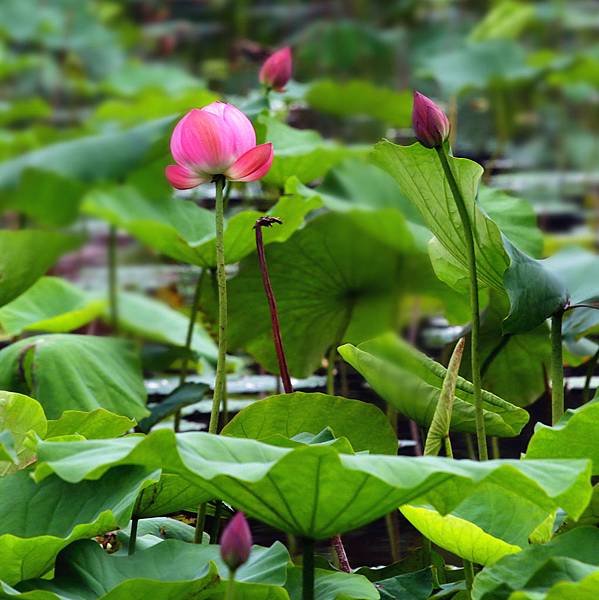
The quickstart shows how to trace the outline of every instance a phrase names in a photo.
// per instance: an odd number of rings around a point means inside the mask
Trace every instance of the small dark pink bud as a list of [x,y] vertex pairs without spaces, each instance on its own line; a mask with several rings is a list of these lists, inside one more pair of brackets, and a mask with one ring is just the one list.
[[252,537],[247,520],[242,512],[237,512],[225,528],[221,537],[220,546],[220,551],[222,559],[229,568],[234,571],[248,560],[250,554],[252,543]]
[[290,47],[284,47],[274,53],[266,60],[261,68],[259,75],[259,79],[262,84],[276,91],[283,91],[285,86],[291,77],[292,71],[292,56]]
[[412,119],[414,132],[417,139],[421,144],[428,148],[433,148],[441,146],[448,138],[450,130],[450,124],[448,119],[444,112],[431,99],[416,91],[415,90],[414,95]]

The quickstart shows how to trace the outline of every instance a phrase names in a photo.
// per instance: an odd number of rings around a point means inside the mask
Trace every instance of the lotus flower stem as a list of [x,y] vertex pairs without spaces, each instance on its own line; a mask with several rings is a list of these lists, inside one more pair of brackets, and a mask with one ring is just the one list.
[[479,296],[474,235],[471,222],[465,202],[450,165],[445,144],[435,147],[458,210],[464,231],[467,257],[469,265],[471,317],[471,367],[474,398],[478,454],[479,460],[487,460],[488,456],[482,398],[482,390],[480,369],[479,342],[480,319],[479,310]]
[[128,550],[128,555],[134,555],[136,548],[137,535],[138,525],[139,518],[134,516],[132,519],[131,524],[129,543]]
[[562,323],[564,311],[560,309],[551,317],[551,346],[552,350],[551,357],[551,402],[552,424],[554,425],[562,418],[564,411],[564,390],[563,367],[562,330]]
[[229,571],[229,576],[226,587],[225,600],[234,600],[235,594],[235,573],[234,569]]
[[424,456],[437,456],[441,448],[442,441],[444,443],[446,456],[453,458],[453,453],[449,436],[452,412],[455,396],[455,390],[465,343],[464,338],[461,338],[456,345],[450,359],[439,397],[427,436],[424,451]]
[[111,225],[109,230],[108,249],[108,277],[109,299],[110,321],[113,333],[118,334],[119,324],[118,313],[118,288],[117,265],[117,230],[115,226]]
[[204,502],[198,507],[194,535],[194,544],[203,544],[203,533],[205,524],[205,520],[207,508],[207,503]]
[[214,434],[218,432],[219,416],[220,408],[225,403],[227,335],[227,289],[225,267],[224,238],[224,206],[223,191],[225,180],[224,176],[215,176],[216,199],[215,197],[216,252],[217,281],[218,293],[218,355],[212,407],[208,432]]
[[263,284],[269,307],[272,326],[273,339],[277,356],[279,371],[285,393],[292,393],[293,389],[287,363],[281,334],[275,295],[271,285],[265,253],[262,231],[262,227],[271,227],[274,223],[282,224],[281,220],[275,217],[266,216],[259,218],[254,226],[257,252],[262,278]]
[[[188,326],[184,348],[185,352],[182,361],[179,379],[179,386],[183,385],[187,379],[189,357],[198,310],[200,293],[206,269],[202,269],[201,273],[197,277],[195,289],[190,312]],[[174,429],[177,433],[180,427],[181,411],[180,409],[175,413],[174,424]]]
[[302,581],[302,600],[314,600],[314,540],[308,538],[304,538],[303,543]]

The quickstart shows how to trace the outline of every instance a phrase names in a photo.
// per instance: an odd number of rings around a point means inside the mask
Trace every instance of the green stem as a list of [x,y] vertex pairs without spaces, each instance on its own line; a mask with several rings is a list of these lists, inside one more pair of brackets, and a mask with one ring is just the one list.
[[117,268],[117,230],[115,226],[111,225],[109,230],[108,251],[108,275],[109,297],[110,323],[114,334],[118,334],[118,291]]
[[327,371],[326,384],[327,394],[334,395],[335,391],[335,378],[334,373],[336,356],[337,352],[337,344],[334,344],[330,349],[327,358]]
[[[473,583],[474,579],[474,568],[472,562],[464,559],[463,561],[465,581],[468,592],[472,590]],[[468,597],[471,597],[469,592]]]
[[138,517],[133,517],[131,523],[130,536],[128,550],[128,555],[132,555],[135,554],[137,537],[138,523],[139,520]]
[[[204,268],[197,278],[194,294],[191,307],[184,349],[185,351],[181,366],[179,381],[180,386],[184,384],[187,378],[189,357],[198,310],[200,294],[203,280],[206,271]],[[175,432],[179,432],[181,416],[181,411],[180,409],[175,413],[174,428]]]
[[198,506],[194,535],[194,544],[203,544],[203,534],[207,507],[207,503],[203,503]]
[[587,366],[587,370],[583,392],[582,397],[582,401],[586,404],[590,399],[590,391],[592,378],[596,367],[599,360],[599,349],[592,357],[589,361]]
[[214,544],[218,543],[218,538],[219,534],[221,517],[222,513],[222,501],[216,500],[214,508],[214,518],[210,535],[210,543]]
[[479,344],[480,317],[479,304],[479,296],[474,234],[465,202],[451,168],[445,146],[435,148],[439,158],[457,207],[464,231],[466,246],[466,252],[469,265],[471,315],[471,367],[474,398],[477,440],[479,460],[488,460],[488,453],[486,440],[482,398],[482,391],[480,369]]
[[399,527],[399,521],[397,511],[385,515],[386,526],[392,561],[394,563],[399,561],[401,556],[400,536]]
[[215,181],[216,187],[215,217],[216,233],[216,257],[218,296],[219,307],[218,312],[218,356],[213,400],[208,432],[214,434],[218,432],[219,416],[220,407],[225,404],[226,382],[227,321],[227,298],[224,245],[224,213],[223,190],[225,179],[221,176],[217,176]]
[[563,369],[562,329],[563,310],[561,309],[553,315],[551,321],[551,345],[552,349],[551,358],[551,401],[552,425],[555,425],[560,419],[564,412],[564,392]]
[[225,596],[225,600],[234,600],[235,594],[235,571],[230,569],[229,574],[229,578],[227,583]]
[[302,600],[314,600],[314,540],[308,538],[304,538],[303,543],[303,553],[302,576]]

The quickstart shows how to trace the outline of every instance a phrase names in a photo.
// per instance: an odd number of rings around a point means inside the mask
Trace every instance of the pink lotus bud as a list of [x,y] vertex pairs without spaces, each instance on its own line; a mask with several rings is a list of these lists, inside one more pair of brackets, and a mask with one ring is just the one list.
[[292,71],[292,56],[290,47],[284,47],[274,53],[266,60],[261,68],[259,75],[260,82],[266,86],[276,91],[284,91],[285,86],[291,77]]
[[273,148],[271,143],[256,145],[256,137],[254,129],[249,119],[233,105],[221,102],[214,102],[200,109],[193,109],[180,120],[175,127],[171,137],[170,146],[173,157],[177,164],[166,166],[166,177],[174,188],[181,189],[191,189],[203,183],[211,182],[216,175],[222,175],[233,181],[247,182],[261,179],[269,171],[273,158]]
[[414,95],[412,119],[416,138],[423,145],[428,148],[433,148],[441,146],[448,138],[450,130],[450,124],[448,118],[444,113],[432,100],[415,90]]
[[248,523],[243,513],[238,511],[223,531],[220,542],[220,551],[222,559],[233,572],[248,560],[250,554],[252,543],[252,538]]

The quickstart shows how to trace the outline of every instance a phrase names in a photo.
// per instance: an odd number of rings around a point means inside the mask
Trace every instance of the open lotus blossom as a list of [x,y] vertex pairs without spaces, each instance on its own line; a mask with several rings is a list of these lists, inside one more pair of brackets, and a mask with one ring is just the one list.
[[180,120],[175,127],[170,142],[171,153],[177,164],[166,166],[166,177],[174,188],[181,189],[191,189],[201,184],[211,182],[215,176],[221,175],[232,181],[249,182],[262,178],[269,171],[273,158],[273,148],[271,143],[256,145],[256,135],[251,122],[243,113],[231,104],[220,102],[214,102],[200,109],[193,109]]
[[427,148],[434,148],[440,146],[447,140],[450,130],[450,124],[448,118],[438,105],[425,95],[415,91],[414,95],[412,119],[415,135],[418,141]]
[[259,75],[259,79],[262,84],[276,91],[284,91],[285,86],[291,78],[292,70],[292,56],[290,47],[285,47],[273,53],[266,61],[261,68]]

